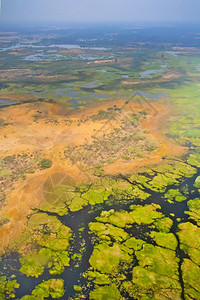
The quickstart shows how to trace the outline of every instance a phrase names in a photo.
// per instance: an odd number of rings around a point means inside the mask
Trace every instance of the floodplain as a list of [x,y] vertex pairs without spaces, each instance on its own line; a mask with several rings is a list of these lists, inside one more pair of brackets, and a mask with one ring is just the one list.
[[153,36],[149,37],[149,27],[132,27],[127,28],[63,29],[42,30],[16,28],[16,32],[11,32],[6,28],[3,34],[6,38],[0,40],[0,147],[1,151],[0,158],[0,299],[40,300],[45,299],[89,299],[93,300],[152,299],[200,299],[200,193],[200,83],[200,49],[198,28],[178,28],[169,35],[169,28],[151,28]]

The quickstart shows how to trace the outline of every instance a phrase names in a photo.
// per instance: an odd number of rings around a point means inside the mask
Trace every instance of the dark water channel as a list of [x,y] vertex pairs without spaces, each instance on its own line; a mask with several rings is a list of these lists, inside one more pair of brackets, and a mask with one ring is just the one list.
[[[175,188],[181,190],[184,186],[188,186],[188,195],[187,200],[180,202],[170,203],[163,198],[164,193],[154,192],[148,189],[144,189],[144,191],[152,195],[147,200],[141,201],[140,199],[130,200],[117,200],[113,198],[101,204],[97,204],[93,206],[88,206],[81,210],[76,212],[71,212],[67,215],[61,217],[55,214],[49,214],[52,215],[56,215],[61,222],[72,229],[73,233],[73,239],[70,246],[70,252],[73,254],[80,253],[81,245],[85,241],[86,250],[82,254],[82,259],[79,261],[70,259],[70,266],[66,268],[62,274],[57,276],[49,274],[48,269],[38,278],[34,278],[28,277],[19,272],[20,266],[18,254],[14,253],[7,257],[3,257],[0,263],[0,269],[1,273],[9,277],[15,275],[20,287],[16,292],[16,299],[20,299],[22,296],[30,294],[33,289],[43,280],[47,280],[53,278],[60,278],[64,279],[65,285],[65,295],[62,299],[68,299],[75,294],[73,287],[73,285],[80,284],[84,284],[84,278],[81,278],[81,274],[87,270],[89,266],[89,259],[93,250],[93,245],[91,240],[91,236],[88,232],[88,223],[95,221],[96,217],[100,215],[101,211],[113,209],[117,211],[123,210],[130,211],[130,205],[134,204],[141,205],[155,203],[161,205],[161,211],[165,216],[169,217],[173,220],[173,224],[171,231],[177,237],[177,226],[179,222],[178,217],[183,222],[188,220],[188,215],[184,212],[188,210],[187,203],[188,200],[193,199],[199,196],[199,192],[193,185],[196,178],[200,173],[200,169],[198,169],[197,173],[190,178],[183,178],[178,185],[172,185],[167,187],[167,190]],[[137,238],[142,238],[148,242],[153,243],[146,233],[152,230],[146,225],[137,226],[137,224],[133,224],[132,228],[128,228],[127,231],[131,236],[135,236]],[[178,246],[176,253],[180,260],[184,259],[184,254]],[[182,277],[181,274],[179,278],[182,286],[183,287]],[[81,233],[80,228],[84,228]],[[181,299],[184,299],[183,294]]]

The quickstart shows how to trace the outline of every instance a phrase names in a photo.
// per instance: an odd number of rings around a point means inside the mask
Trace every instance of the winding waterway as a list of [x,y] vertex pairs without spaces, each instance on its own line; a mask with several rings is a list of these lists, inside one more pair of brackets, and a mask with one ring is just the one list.
[[[68,299],[74,295],[73,285],[85,283],[85,279],[80,275],[89,268],[89,259],[93,250],[93,245],[91,236],[89,232],[88,224],[95,221],[95,218],[100,215],[101,211],[108,211],[112,209],[119,211],[123,210],[130,211],[130,205],[134,204],[141,205],[155,203],[161,205],[161,213],[173,220],[173,225],[170,232],[177,238],[177,226],[180,221],[184,222],[188,220],[188,215],[184,212],[188,210],[187,205],[188,200],[196,198],[199,194],[197,189],[193,185],[196,178],[200,173],[200,168],[197,169],[197,173],[190,178],[182,178],[178,185],[171,185],[167,187],[167,190],[172,189],[181,189],[185,186],[187,186],[189,191],[187,200],[181,202],[169,203],[163,197],[165,193],[153,192],[145,187],[144,191],[152,195],[147,200],[141,201],[140,199],[130,200],[117,200],[112,198],[101,204],[97,204],[93,206],[88,206],[77,212],[70,212],[66,215],[62,217],[56,214],[48,213],[50,215],[54,215],[65,225],[72,229],[73,233],[73,238],[71,241],[70,250],[71,254],[80,253],[81,244],[85,243],[85,250],[82,254],[82,259],[79,261],[71,259],[70,264],[61,275],[57,276],[50,275],[47,270],[38,278],[31,278],[19,272],[20,266],[18,254],[14,253],[7,257],[3,257],[0,264],[0,271],[9,277],[15,275],[20,287],[16,292],[17,299],[19,299],[23,296],[31,293],[35,286],[42,282],[42,280],[47,280],[53,278],[60,278],[64,279],[65,285],[65,295],[62,299]],[[141,237],[149,243],[153,243],[152,242],[145,233],[152,231],[147,225],[135,226],[133,223],[133,227],[126,230],[130,235],[140,239]],[[179,242],[176,251],[176,255],[180,260],[180,266],[185,255],[180,249],[180,244]],[[183,290],[183,284],[181,270],[179,265],[179,280]],[[184,299],[184,292],[182,292],[182,299]],[[85,228],[81,233],[80,228]],[[125,180],[129,179],[123,178]]]

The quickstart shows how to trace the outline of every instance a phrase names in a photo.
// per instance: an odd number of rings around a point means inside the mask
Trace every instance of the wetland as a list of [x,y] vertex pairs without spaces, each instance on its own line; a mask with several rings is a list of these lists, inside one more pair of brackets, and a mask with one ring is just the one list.
[[171,39],[162,27],[163,36],[157,41],[158,28],[152,29],[152,37],[149,41],[148,28],[121,31],[118,27],[113,27],[114,35],[108,35],[109,28],[88,28],[81,31],[72,29],[44,30],[42,34],[33,29],[28,32],[18,27],[9,42],[9,32],[5,31],[6,43],[0,42],[0,63],[1,67],[0,82],[0,195],[0,299],[42,300],[47,299],[89,299],[93,300],[158,299],[185,300],[200,299],[200,123],[200,69],[200,44],[196,37],[199,28],[188,29],[186,37],[182,38],[182,28],[177,28],[176,36],[171,28]]

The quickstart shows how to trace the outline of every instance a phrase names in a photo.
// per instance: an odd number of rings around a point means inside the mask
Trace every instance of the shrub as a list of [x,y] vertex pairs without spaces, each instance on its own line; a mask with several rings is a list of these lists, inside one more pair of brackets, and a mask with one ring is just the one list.
[[52,165],[52,161],[49,159],[42,159],[39,163],[40,168],[42,169],[46,169],[51,167]]

